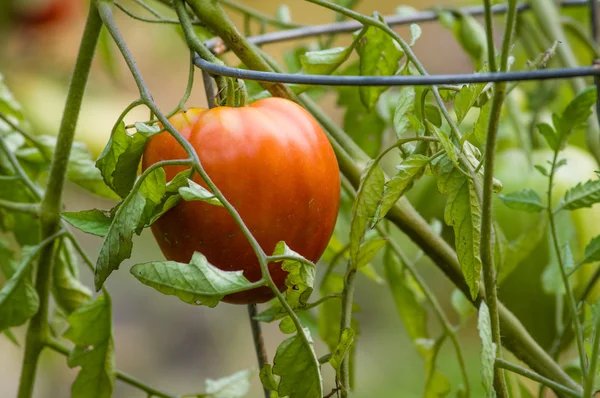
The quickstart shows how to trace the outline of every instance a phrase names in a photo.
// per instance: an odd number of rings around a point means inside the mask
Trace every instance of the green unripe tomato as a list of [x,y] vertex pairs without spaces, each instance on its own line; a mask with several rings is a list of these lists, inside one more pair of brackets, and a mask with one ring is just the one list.
[[[535,339],[545,347],[549,347],[556,335],[556,297],[544,291],[542,284],[542,275],[548,264],[556,264],[554,249],[549,235],[542,237],[534,249],[516,266],[514,271],[502,282],[499,291],[501,301],[519,318]],[[548,161],[552,160],[553,152],[548,149],[540,149],[533,151],[530,164],[525,152],[519,149],[511,149],[497,154],[495,175],[504,185],[503,193],[507,194],[527,188],[535,190],[546,203],[548,179],[532,166],[539,165],[549,169]],[[557,229],[562,239],[568,239],[574,258],[575,264],[582,258],[585,247],[592,238],[600,234],[600,206],[596,206],[570,212],[563,211],[557,215]],[[576,147],[569,146],[559,154],[559,159],[566,159],[567,164],[559,168],[556,173],[553,191],[553,207],[557,205],[567,189],[574,187],[577,183],[597,178],[594,171],[598,168],[594,158],[583,150]],[[494,217],[507,239],[512,241],[533,228],[540,220],[540,215],[510,209],[497,198],[494,203]],[[576,293],[580,293],[597,264],[589,264],[581,268],[571,280]],[[597,288],[590,298],[597,296]]]

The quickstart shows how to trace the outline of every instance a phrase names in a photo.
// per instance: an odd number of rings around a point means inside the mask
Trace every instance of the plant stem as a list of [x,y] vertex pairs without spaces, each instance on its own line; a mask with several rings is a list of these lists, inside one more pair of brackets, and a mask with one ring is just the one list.
[[[485,151],[481,232],[480,252],[482,264],[482,271],[486,294],[486,302],[489,308],[491,321],[492,339],[496,346],[496,358],[502,358],[502,350],[495,267],[494,262],[493,206],[493,184],[494,166],[497,138],[500,118],[502,107],[506,93],[507,83],[495,84],[494,96],[490,116]],[[516,17],[516,0],[509,0],[507,17],[501,55],[500,72],[506,72],[508,68],[508,61]],[[501,368],[494,368],[494,387],[500,398],[507,398],[508,394],[504,374]],[[489,60],[491,69],[495,71],[493,40],[493,31],[491,26],[487,26]],[[491,22],[491,9],[487,6],[490,0],[486,0],[486,22]]]
[[[265,346],[261,327],[260,322],[254,319],[257,314],[257,304],[249,304],[247,307],[248,311],[249,319],[252,331],[253,339],[257,357],[259,368],[260,371],[268,362],[268,357]],[[265,398],[270,398],[270,391],[263,387]]]
[[293,23],[289,23],[283,22],[279,20],[252,8],[241,3],[236,1],[226,0],[219,0],[222,4],[231,9],[239,12],[258,20],[262,23],[267,23],[279,28],[284,29],[289,29],[302,27],[303,25]]
[[[391,248],[400,259],[419,287],[432,307],[436,316],[452,343],[454,348],[465,385],[465,396],[470,397],[470,386],[466,364],[460,343],[458,340],[455,329],[447,317],[444,311],[424,279],[417,271],[412,261],[404,253],[396,241],[388,238],[388,243]],[[388,237],[388,235],[382,227],[378,224],[377,229],[382,237]]]
[[[348,265],[344,280],[344,288],[342,292],[342,309],[340,325],[340,337],[344,330],[351,327],[353,302],[354,302],[355,281],[357,270],[353,265],[351,261],[348,261]],[[347,355],[343,360],[340,366],[339,374],[340,390],[340,394],[342,398],[347,398],[350,390],[349,356]]]
[[490,72],[496,72],[497,70],[495,55],[494,35],[493,28],[493,17],[491,9],[491,0],[484,0],[484,8],[485,22],[487,45],[487,51],[489,68]]
[[[137,379],[136,378],[118,370],[117,369],[116,374],[117,379],[148,394],[152,397],[167,398],[176,398],[176,396],[163,392],[152,387]],[[71,350],[60,342],[53,339],[51,339],[46,342],[46,346],[56,352],[68,357],[71,353]]]
[[6,123],[14,130],[20,134],[30,142],[40,153],[43,158],[48,161],[51,159],[48,156],[47,149],[39,141],[36,137],[30,134],[19,126],[11,121],[7,116],[0,112],[0,119]]
[[16,176],[23,182],[35,199],[40,200],[43,194],[42,190],[32,182],[18,161],[14,154],[8,147],[4,141],[4,139],[0,137],[0,151],[2,151],[11,165]]
[[[102,25],[95,3],[91,3],[87,20],[69,90],[66,104],[58,135],[53,159],[50,168],[46,190],[41,203],[40,219],[41,223],[41,235],[42,241],[56,233],[60,225],[60,218],[58,214],[62,205],[62,195],[68,162],[80,109],[92,62]],[[33,391],[39,356],[49,334],[48,319],[48,309],[50,289],[51,271],[55,254],[55,245],[48,245],[43,249],[38,266],[36,280],[36,290],[40,300],[40,306],[38,312],[34,315],[29,324],[26,336],[26,346],[18,394],[18,398],[31,398]]]
[[583,398],[593,398],[594,393],[595,389],[595,383],[598,363],[598,359],[600,348],[600,316],[596,316],[596,322],[594,330],[594,334],[592,342],[592,350],[589,367],[589,371],[585,380]]
[[578,398],[582,397],[581,393],[565,386],[550,379],[544,377],[536,373],[517,365],[502,359],[496,359],[495,366],[501,368],[508,370],[515,373],[542,384],[558,392],[564,393],[571,397]]
[[[557,41],[561,43],[557,48],[557,55],[564,67],[570,68],[574,68],[578,66],[578,61],[568,41],[561,24],[560,15],[556,6],[552,0],[530,0],[531,10],[535,17],[543,32],[545,37],[553,42]],[[600,126],[595,115],[588,120],[588,127],[586,133],[586,139],[588,148],[600,164]],[[568,79],[575,94],[585,89],[587,85],[584,78]]]
[[588,369],[586,361],[586,356],[583,339],[583,333],[581,323],[578,315],[577,304],[572,290],[563,259],[558,236],[553,209],[553,202],[552,194],[557,161],[560,149],[559,145],[554,152],[553,162],[552,161],[549,179],[547,195],[547,211],[550,227],[553,245],[557,258],[561,276],[566,292],[567,302],[569,306],[575,334],[575,338],[577,346],[581,371],[584,378],[588,376]]
[[[249,69],[273,71],[269,66],[256,51],[248,51],[252,46],[244,36],[240,33],[236,27],[227,16],[216,0],[186,0],[194,11],[196,15],[224,40],[228,46],[244,63]],[[289,88],[283,84],[277,83],[264,82],[263,84],[269,91],[273,95],[278,97],[291,98],[292,94]]]
[[[210,52],[197,36],[191,22],[184,4],[183,0],[176,0],[174,3],[175,9],[179,18],[187,43],[191,50],[195,52],[206,61],[221,65],[224,63]],[[216,76],[215,78],[220,95],[219,96],[220,99],[224,99],[225,92],[227,87],[227,79],[221,76]],[[195,68],[192,58],[191,67]]]
[[39,217],[39,210],[40,208],[38,204],[32,203],[27,203],[13,202],[1,199],[0,200],[0,208],[3,208],[12,211],[31,215],[35,217]]

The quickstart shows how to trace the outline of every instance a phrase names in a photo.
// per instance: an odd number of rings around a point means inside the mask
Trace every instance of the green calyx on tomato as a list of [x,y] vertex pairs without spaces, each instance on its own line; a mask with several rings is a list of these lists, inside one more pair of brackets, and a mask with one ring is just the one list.
[[[293,102],[278,98],[267,98],[241,108],[220,107],[209,110],[193,109],[175,115],[169,120],[196,151],[204,169],[218,188],[239,213],[244,222],[265,252],[270,255],[278,242],[283,241],[292,249],[311,261],[316,262],[325,250],[335,226],[340,200],[340,178],[335,154],[324,132],[308,112]],[[262,276],[257,258],[241,229],[224,208],[199,201],[181,201],[152,225],[151,229],[166,259],[188,263],[195,251],[204,254],[210,263],[221,269],[229,271],[242,270],[249,281],[259,281]],[[143,170],[162,160],[187,158],[186,153],[169,133],[163,133],[151,138],[145,150],[142,162]],[[265,302],[273,297],[273,292],[266,286],[226,296],[222,301],[240,304]],[[269,268],[271,277],[280,290],[285,289],[286,272],[281,269],[281,263],[270,263]],[[165,167],[168,181],[185,169],[182,165]],[[206,187],[200,176],[194,175],[194,181]]]

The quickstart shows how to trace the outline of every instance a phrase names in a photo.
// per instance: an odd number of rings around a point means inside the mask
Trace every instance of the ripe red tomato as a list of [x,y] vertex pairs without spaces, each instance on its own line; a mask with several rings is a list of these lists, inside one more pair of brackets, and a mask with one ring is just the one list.
[[82,0],[53,0],[17,1],[13,0],[15,9],[13,13],[16,21],[19,25],[29,27],[44,27],[67,22],[82,6]]
[[[340,197],[340,181],[337,161],[328,139],[318,124],[307,111],[291,101],[278,98],[267,98],[241,108],[219,107],[211,110],[191,109],[185,114],[177,114],[170,120],[183,136],[192,144],[209,176],[236,209],[265,252],[270,255],[278,242],[283,240],[292,249],[315,263],[325,250],[336,222]],[[258,281],[262,276],[256,256],[239,228],[224,208],[198,201],[182,202],[163,215],[151,228],[166,259],[188,263],[195,251],[205,255],[210,263],[221,269],[229,271],[242,270],[249,281]],[[167,132],[151,138],[145,150],[142,165],[144,170],[154,163],[164,160],[187,158],[184,150]],[[267,286],[226,296],[223,301],[240,304],[265,302],[274,296]],[[281,270],[281,263],[271,263],[268,268],[279,289],[284,290],[287,272]],[[169,166],[166,171],[168,181],[186,167]],[[204,185],[200,177],[195,175],[194,180]]]

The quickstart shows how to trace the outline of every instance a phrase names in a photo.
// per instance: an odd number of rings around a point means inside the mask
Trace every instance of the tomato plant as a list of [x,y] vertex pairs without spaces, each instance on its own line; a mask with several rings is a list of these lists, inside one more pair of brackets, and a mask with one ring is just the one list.
[[[273,252],[278,242],[285,241],[289,247],[311,261],[316,262],[327,246],[337,217],[340,197],[339,173],[334,153],[324,133],[311,115],[294,103],[283,99],[270,98],[255,102],[248,107],[240,108],[219,107],[212,110],[190,110],[184,115],[178,114],[171,121],[186,140],[191,143],[210,177],[237,210],[265,252]],[[246,277],[253,282],[261,279],[261,270],[252,248],[233,219],[225,209],[202,201],[180,202],[153,224],[152,231],[167,259],[188,263],[194,252],[203,253],[212,264],[226,271],[243,270]],[[141,163],[144,170],[159,161],[185,158],[185,151],[168,132],[150,138]],[[223,301],[235,303],[263,303],[274,296],[268,287],[228,295]],[[281,264],[273,263],[270,267],[272,276],[279,289],[284,290],[287,273],[281,269]],[[165,168],[167,180],[171,180],[185,168],[181,166]],[[196,176],[195,181],[201,184],[202,179]]]
[[[91,1],[62,116],[33,121],[2,80],[0,91],[0,333],[24,347],[21,375],[14,387],[17,398],[33,398],[41,353],[46,349],[67,357],[66,365],[78,369],[70,390],[73,398],[109,398],[118,396],[117,380],[151,397],[241,397],[261,391],[266,398],[321,398],[358,396],[491,397],[529,397],[550,392],[560,397],[592,398],[599,388],[600,330],[597,296],[600,255],[600,180],[596,172],[600,159],[600,127],[596,110],[598,91],[583,77],[598,74],[596,68],[575,68],[595,53],[593,39],[549,0],[532,0],[525,15],[514,0],[507,0],[503,42],[496,49],[491,4],[484,1],[482,25],[470,9],[435,9],[435,18],[452,33],[443,38],[456,40],[477,72],[448,78],[430,75],[419,57],[431,49],[427,30],[412,22],[406,34],[394,31],[392,23],[430,19],[434,15],[399,6],[400,19],[364,15],[354,9],[357,1],[306,0],[307,4],[335,12],[337,24],[316,29],[299,23],[285,4],[272,16],[231,0]],[[115,347],[125,347],[121,325],[134,278],[145,286],[143,301],[168,300],[190,310],[232,315],[237,308],[222,303],[247,304],[253,347],[240,343],[238,315],[229,316],[227,328],[211,320],[201,326],[228,341],[214,355],[201,358],[212,370],[221,368],[223,356],[244,369],[216,380],[206,379],[203,391],[185,395],[162,391],[160,377],[150,383],[118,371]],[[98,52],[112,78],[121,79],[114,66],[123,65],[135,83],[135,97],[120,91],[131,102],[116,118],[101,152],[75,141],[80,126],[104,128],[81,112],[82,105],[97,109],[98,103],[84,101],[91,74],[108,72],[91,66]],[[150,53],[162,46],[173,60],[150,84],[161,85],[161,105],[171,100],[175,75],[187,76],[187,85],[167,113],[157,101],[136,60],[115,13],[177,33],[165,36],[165,46],[146,39]],[[32,5],[29,23],[40,27],[60,21],[68,3],[50,2]],[[143,331],[173,323],[178,336],[197,318],[183,322],[161,307]],[[87,200],[65,200],[66,181],[105,199],[103,209],[93,208]],[[300,37],[308,41],[285,51],[283,68],[261,45]],[[139,235],[150,229],[162,254],[141,262]],[[74,228],[98,238],[97,256],[89,256]],[[197,108],[197,70],[201,68],[208,109]],[[61,119],[57,135],[42,135],[48,121]],[[255,372],[242,353],[254,347],[259,369]],[[80,265],[86,265],[93,275],[93,290],[80,275]],[[233,24],[230,13],[243,14],[243,27]],[[341,47],[335,37],[356,29]],[[263,334],[265,324],[276,322],[279,330]],[[194,330],[193,343],[210,344]],[[523,83],[522,75],[542,80]],[[271,357],[266,347],[278,345]]]

